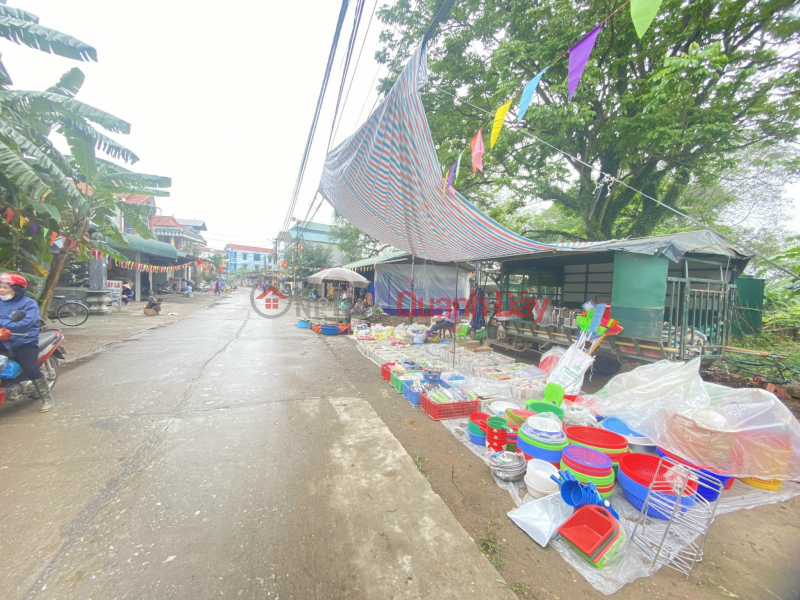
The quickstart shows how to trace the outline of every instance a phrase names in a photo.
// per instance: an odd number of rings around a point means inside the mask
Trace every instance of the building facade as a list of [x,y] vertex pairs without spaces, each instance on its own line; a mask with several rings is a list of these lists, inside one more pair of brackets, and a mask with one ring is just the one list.
[[332,238],[330,232],[331,226],[326,224],[302,221],[298,221],[292,228],[285,232],[281,232],[279,236],[279,241],[284,252],[295,243],[315,245],[330,249],[331,253],[331,265],[341,264],[342,260],[342,256],[337,244]]
[[271,248],[267,248],[235,244],[226,244],[224,251],[227,261],[226,272],[232,273],[243,267],[255,272],[263,273],[271,269],[274,263],[274,250]]

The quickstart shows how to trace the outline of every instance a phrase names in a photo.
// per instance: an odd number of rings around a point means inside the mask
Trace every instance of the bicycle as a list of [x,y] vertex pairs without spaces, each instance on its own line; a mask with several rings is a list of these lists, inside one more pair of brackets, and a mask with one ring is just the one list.
[[89,308],[81,302],[77,301],[65,301],[66,296],[54,296],[53,301],[61,301],[55,306],[51,306],[48,312],[47,316],[53,321],[57,320],[67,327],[76,327],[85,323],[89,316]]

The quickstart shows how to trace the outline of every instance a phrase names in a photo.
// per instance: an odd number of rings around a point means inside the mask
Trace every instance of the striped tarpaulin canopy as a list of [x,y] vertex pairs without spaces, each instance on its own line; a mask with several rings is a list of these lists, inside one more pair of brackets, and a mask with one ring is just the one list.
[[588,242],[557,244],[544,244],[521,236],[507,229],[480,211],[452,188],[443,193],[446,181],[442,174],[418,89],[427,79],[424,44],[415,53],[385,99],[356,133],[327,154],[319,190],[325,199],[352,224],[381,241],[425,259],[441,261],[478,260],[557,249],[582,248],[594,245]]

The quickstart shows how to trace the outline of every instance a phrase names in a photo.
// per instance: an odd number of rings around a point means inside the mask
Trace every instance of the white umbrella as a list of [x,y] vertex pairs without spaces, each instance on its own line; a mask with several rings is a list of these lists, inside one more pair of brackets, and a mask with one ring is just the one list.
[[313,275],[308,277],[308,283],[320,284],[324,281],[333,281],[346,282],[358,287],[367,287],[370,282],[365,278],[354,271],[344,268],[336,267],[321,271]]

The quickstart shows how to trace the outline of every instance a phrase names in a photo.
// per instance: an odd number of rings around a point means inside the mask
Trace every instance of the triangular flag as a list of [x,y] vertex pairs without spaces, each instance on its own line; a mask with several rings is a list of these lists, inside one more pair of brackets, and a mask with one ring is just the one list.
[[546,67],[536,75],[524,88],[521,96],[519,109],[518,122],[521,122],[529,106],[533,96],[542,76],[549,67]]
[[34,236],[36,235],[37,227],[37,223],[33,222],[31,225],[32,232],[32,236]]
[[449,189],[452,185],[453,180],[456,166],[456,162],[454,162],[451,167],[447,184],[447,188]]
[[13,212],[11,209],[7,209],[6,218],[6,225],[9,225],[14,213]]
[[455,180],[459,179],[458,178],[458,173],[459,175],[461,161],[463,154],[463,149],[462,151],[459,155],[457,162],[455,174]]
[[631,0],[630,10],[633,23],[638,36],[642,38],[648,29],[652,21],[656,15],[663,0]]
[[52,230],[51,235],[50,244],[51,246],[55,244],[56,238],[58,237],[57,232],[53,231]]
[[507,113],[510,108],[513,98],[500,107],[496,112],[492,128],[490,143],[490,150],[495,145],[500,133]]
[[484,145],[482,135],[482,130],[481,128],[471,141],[472,164],[473,168],[473,174],[475,174],[477,170],[483,171],[482,157],[484,153]]
[[24,216],[20,214],[19,218],[20,220],[20,228],[24,227],[25,219],[25,217]]
[[591,53],[597,37],[603,24],[599,25],[574,46],[569,51],[568,81],[569,99],[571,101],[575,92]]

